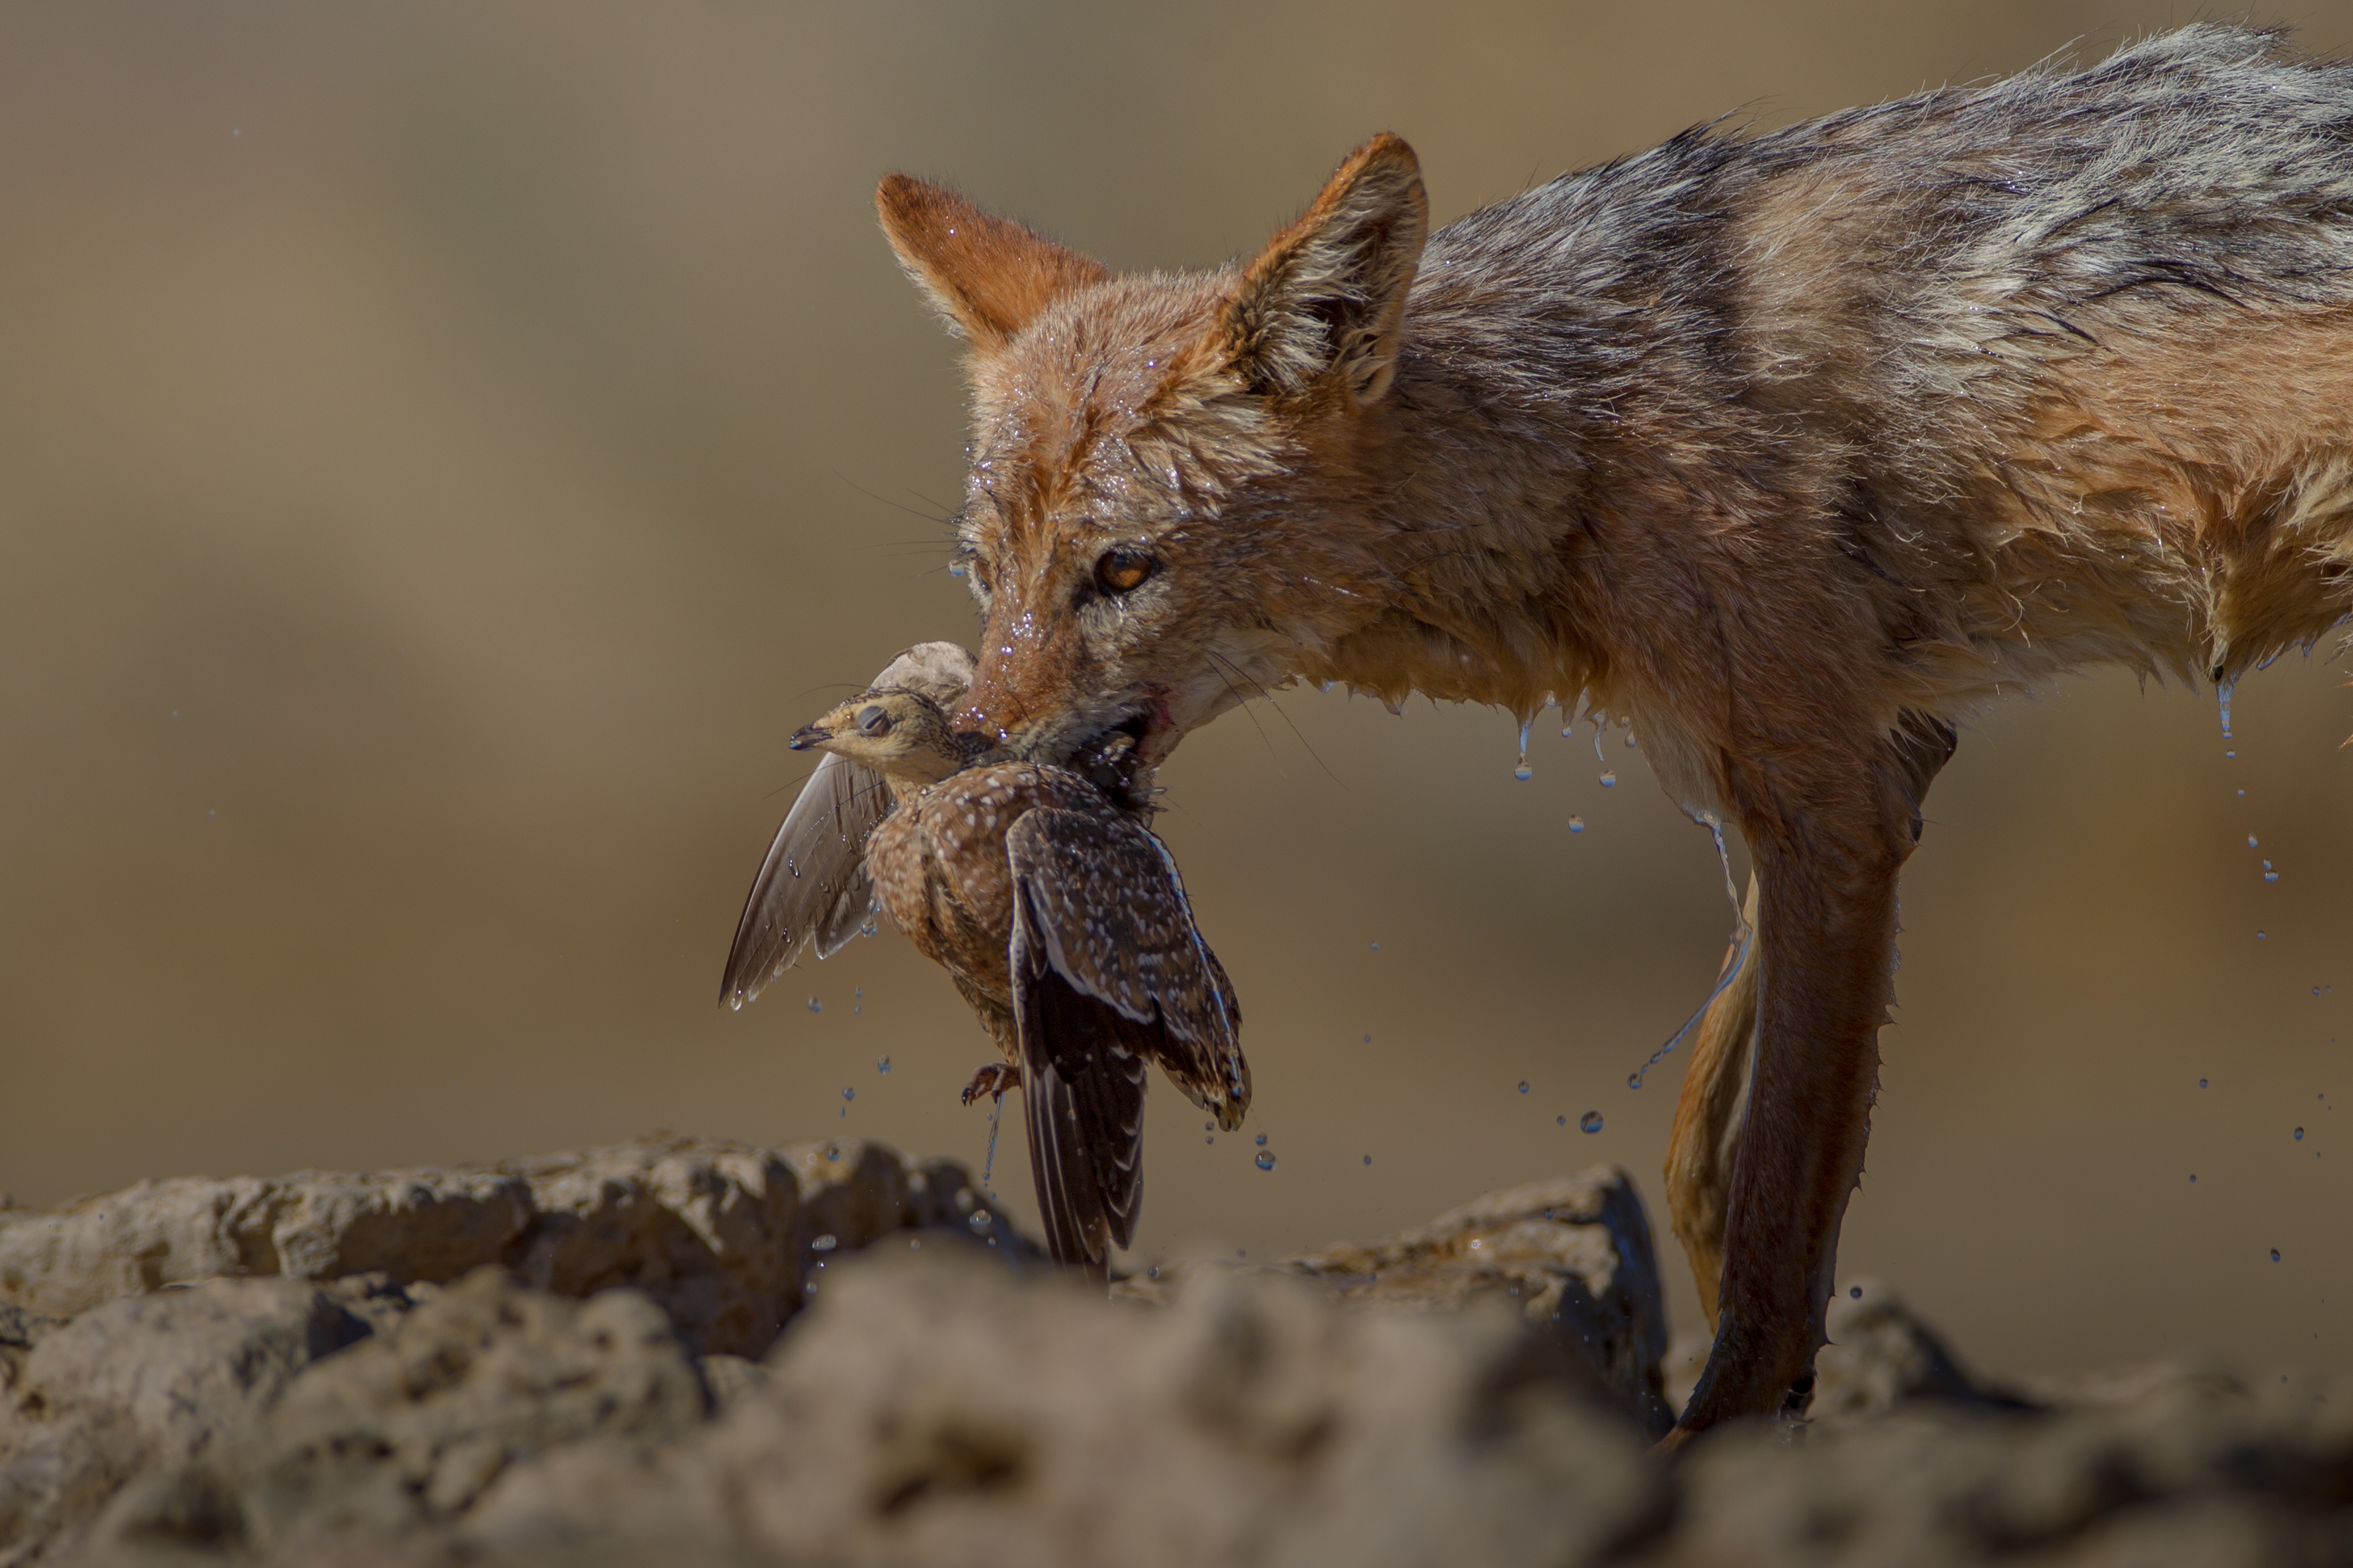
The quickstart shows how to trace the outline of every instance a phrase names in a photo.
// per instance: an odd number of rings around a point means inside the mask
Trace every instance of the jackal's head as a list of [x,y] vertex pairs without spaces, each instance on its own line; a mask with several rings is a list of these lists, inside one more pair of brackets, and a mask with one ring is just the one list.
[[1406,298],[1427,231],[1426,200],[1413,152],[1384,134],[1348,159],[1305,216],[1246,263],[1203,274],[1114,277],[1099,264],[933,185],[894,174],[877,194],[882,226],[909,274],[967,344],[975,427],[955,548],[985,618],[976,678],[960,722],[1030,756],[1061,763],[1125,731],[1143,771],[1156,766],[1186,731],[1269,686],[1327,671],[1332,646],[1383,614],[1380,572],[1361,519],[1395,371]]

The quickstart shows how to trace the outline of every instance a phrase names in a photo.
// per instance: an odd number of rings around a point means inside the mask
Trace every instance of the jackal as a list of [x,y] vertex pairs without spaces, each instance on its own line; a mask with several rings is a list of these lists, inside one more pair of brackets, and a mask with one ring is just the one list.
[[877,195],[884,229],[904,267],[968,345],[974,461],[955,538],[986,621],[965,722],[1027,756],[1060,763],[1124,730],[1145,772],[1243,693],[1302,679],[1535,711],[1577,700],[1634,725],[1664,787],[1688,811],[1736,824],[1757,867],[1755,936],[1706,1013],[1668,1161],[1670,1205],[1717,1331],[1681,1435],[1806,1399],[1845,1206],[1861,1168],[1893,968],[1896,880],[1959,719],[1996,698],[2095,662],[2217,683],[2325,634],[2353,610],[2353,68],[2297,57],[2280,35],[2206,24],[2140,41],[2086,70],[2052,66],[1750,136],[1711,128],[1532,189],[1430,234],[1415,154],[1386,133],[1348,157],[1304,216],[1249,260],[1206,273],[1122,276],[938,187],[892,175]]

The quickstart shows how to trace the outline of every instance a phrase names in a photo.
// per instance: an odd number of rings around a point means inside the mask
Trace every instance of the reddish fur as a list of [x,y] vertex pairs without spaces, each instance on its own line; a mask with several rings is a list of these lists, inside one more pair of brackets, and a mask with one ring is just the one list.
[[[895,176],[881,197],[885,228],[908,268],[971,339],[976,465],[961,535],[987,619],[967,721],[1030,756],[1060,761],[1110,726],[1142,716],[1144,764],[1256,688],[1302,679],[1502,706],[1522,716],[1583,693],[1597,710],[1633,719],[1669,794],[1740,827],[1761,884],[1753,960],[1713,1006],[1677,1120],[1669,1201],[1720,1334],[1683,1430],[1776,1407],[1810,1375],[1843,1208],[1860,1171],[1891,980],[1896,879],[1956,718],[2002,693],[2094,662],[2225,679],[2341,622],[2353,602],[2353,302],[2265,300],[2230,310],[2145,290],[2091,294],[2061,323],[2015,279],[1956,277],[1957,306],[1913,358],[1945,379],[1926,391],[1891,385],[1878,295],[1915,259],[1919,230],[1858,129],[1841,121],[1817,132],[1816,155],[1754,178],[1723,226],[1724,281],[1709,307],[1739,325],[1739,395],[1730,395],[1702,334],[1659,332],[1641,376],[1618,381],[1604,416],[1577,404],[1574,367],[1518,344],[1506,315],[1532,297],[1514,252],[1475,231],[1423,253],[1424,198],[1410,149],[1383,136],[1346,162],[1307,214],[1245,266],[1200,276],[1113,278],[1029,231],[997,222],[976,242],[968,204]],[[1145,588],[1114,600],[1092,587],[1093,563],[1113,545],[1149,552],[1159,568]],[[1667,306],[1624,304],[1630,335]]]

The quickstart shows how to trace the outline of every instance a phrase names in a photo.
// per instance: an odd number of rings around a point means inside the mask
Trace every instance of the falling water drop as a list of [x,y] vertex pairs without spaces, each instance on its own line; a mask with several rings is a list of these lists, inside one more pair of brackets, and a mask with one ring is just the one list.
[[953,578],[961,579],[965,577],[966,570],[963,564],[952,563],[948,568],[949,574]]
[[854,1100],[856,1092],[854,1087],[845,1087],[842,1091],[842,1097],[845,1101]]
[[1372,1156],[1366,1153],[1363,1158],[1363,1164],[1369,1167],[1373,1162]]
[[1532,722],[1532,719],[1523,721],[1519,732],[1519,755],[1514,773],[1514,778],[1520,782],[1527,782],[1532,778],[1533,771],[1527,757],[1528,740]]
[[2198,1086],[2200,1089],[2206,1089],[2209,1086],[2209,1079],[2201,1078],[2199,1081]]
[[812,996],[807,1000],[807,1010],[814,1014],[822,1012],[821,1003],[818,998]]
[[1588,1110],[1581,1115],[1577,1124],[1581,1132],[1594,1134],[1601,1131],[1604,1125],[1604,1117],[1597,1110]]
[[1363,1043],[1368,1046],[1373,1043],[1373,1036],[1369,1034],[1366,1034],[1363,1037]]
[[1613,787],[1617,781],[1617,776],[1614,770],[1605,770],[1599,776],[1599,783],[1602,787],[1607,788]]
[[2253,848],[2259,847],[2259,840],[2256,835],[2249,833],[2246,840],[2248,847]]
[[2276,1248],[2271,1248],[2270,1253],[2271,1260],[2276,1263],[2281,1261],[2281,1251]]
[[2305,1129],[2299,1125],[2294,1131],[2294,1141],[2302,1142],[2305,1137]]
[[2260,928],[2255,934],[2256,940],[2261,941],[2267,940],[2267,932]]
[[1271,1152],[1261,1150],[1256,1154],[1254,1162],[1257,1168],[1263,1172],[1271,1172],[1277,1168],[1277,1157]]
[[887,1055],[879,1058],[876,1065],[878,1073],[888,1074],[892,1071],[892,1058]]
[[1517,1085],[1517,1092],[1524,1096],[1530,1092],[1530,1083],[1526,1080],[1520,1080]]
[[1263,1148],[1268,1142],[1268,1135],[1262,1132],[1256,1136],[1255,1142],[1258,1147]]
[[1643,1086],[1643,1072],[1639,1070],[1629,1074],[1627,1082],[1630,1089],[1640,1090]]
[[1556,1126],[1565,1127],[1567,1122],[1567,1119],[1565,1114],[1556,1116]]
[[2217,686],[2221,730],[2226,741],[2232,739],[2232,724],[2231,710],[2235,683],[2232,680],[2222,680]]
[[1585,829],[1586,826],[1580,816],[1573,815],[1568,818],[1567,824],[1568,831],[1574,834],[1581,834]]

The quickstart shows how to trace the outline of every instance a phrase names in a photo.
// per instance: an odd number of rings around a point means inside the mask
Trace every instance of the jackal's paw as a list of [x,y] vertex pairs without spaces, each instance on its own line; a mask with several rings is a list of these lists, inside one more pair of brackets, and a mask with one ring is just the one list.
[[1020,1069],[1008,1064],[992,1063],[978,1068],[962,1091],[961,1102],[967,1106],[984,1096],[1001,1097],[1007,1090],[1018,1087],[1020,1080]]

